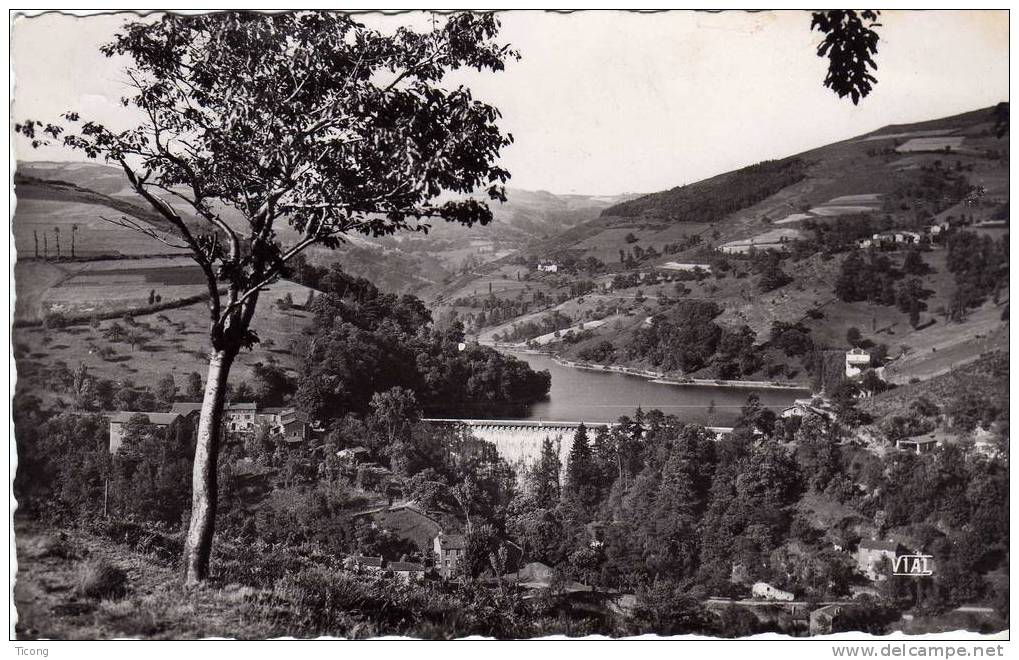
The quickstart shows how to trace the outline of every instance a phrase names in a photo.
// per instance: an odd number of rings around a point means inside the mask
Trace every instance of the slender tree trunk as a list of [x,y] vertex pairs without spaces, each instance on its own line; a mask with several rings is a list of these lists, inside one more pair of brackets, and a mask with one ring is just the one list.
[[190,524],[185,544],[183,558],[184,583],[189,586],[205,581],[208,575],[217,506],[217,467],[222,429],[222,418],[228,374],[236,351],[216,350],[211,356],[197,434],[193,470],[192,488],[193,492]]

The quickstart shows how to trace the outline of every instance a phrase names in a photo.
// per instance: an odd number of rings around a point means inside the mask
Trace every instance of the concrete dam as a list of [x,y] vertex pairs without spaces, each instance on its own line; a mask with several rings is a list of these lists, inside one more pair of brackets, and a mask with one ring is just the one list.
[[[615,427],[619,424],[612,423],[569,421],[499,420],[440,418],[431,418],[422,420],[434,424],[461,425],[467,427],[476,438],[492,443],[502,458],[521,475],[523,468],[529,467],[539,458],[543,442],[547,437],[557,449],[562,467],[565,469],[577,427],[582,423],[587,427],[589,442],[593,440],[599,429]],[[719,437],[731,431],[730,427],[707,427]]]

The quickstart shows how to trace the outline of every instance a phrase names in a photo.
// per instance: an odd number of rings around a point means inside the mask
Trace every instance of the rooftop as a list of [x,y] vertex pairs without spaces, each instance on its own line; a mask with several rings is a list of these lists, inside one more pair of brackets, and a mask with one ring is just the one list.
[[172,406],[170,412],[182,415],[187,415],[193,412],[201,410],[202,402],[175,402]]
[[390,562],[387,567],[393,571],[423,571],[425,567],[421,564],[412,562]]
[[870,550],[877,550],[893,552],[897,551],[900,543],[893,541],[886,541],[874,539],[862,539],[859,544],[859,549]]
[[257,410],[257,404],[253,402],[237,402],[235,403],[230,403],[225,406],[225,410],[249,410],[253,411]]
[[166,413],[154,412],[145,412],[121,411],[119,412],[111,413],[109,417],[111,423],[127,423],[134,415],[141,415],[148,418],[149,423],[157,425],[168,425],[180,417],[179,413],[170,412]]
[[437,537],[439,541],[441,549],[463,549],[465,546],[465,540],[462,534],[449,534],[451,535],[441,534]]

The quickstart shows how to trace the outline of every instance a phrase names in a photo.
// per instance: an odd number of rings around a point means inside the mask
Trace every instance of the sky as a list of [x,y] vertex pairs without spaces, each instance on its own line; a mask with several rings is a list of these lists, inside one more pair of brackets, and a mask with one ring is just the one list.
[[[810,31],[810,12],[792,10],[768,12],[671,12],[643,13],[596,11],[564,14],[538,11],[503,12],[500,39],[518,49],[523,57],[498,73],[458,72],[448,82],[468,84],[476,96],[501,109],[500,126],[516,139],[503,153],[500,164],[512,173],[511,187],[554,192],[602,195],[651,192],[689,183],[763,160],[787,156],[893,124],[913,122],[957,114],[1008,100],[1008,11],[883,11],[874,91],[856,106],[822,86],[828,60],[815,56],[821,33]],[[82,17],[48,14],[15,21],[12,51],[15,80],[13,118],[49,119],[68,109],[126,128],[130,119],[117,101],[123,94],[123,60],[104,58],[98,50],[124,22],[138,18],[127,14]],[[28,160],[71,160],[81,157],[53,146],[34,151],[19,139],[16,157]],[[413,13],[394,16],[366,15],[364,21],[384,28],[402,23],[426,25],[430,15]]]

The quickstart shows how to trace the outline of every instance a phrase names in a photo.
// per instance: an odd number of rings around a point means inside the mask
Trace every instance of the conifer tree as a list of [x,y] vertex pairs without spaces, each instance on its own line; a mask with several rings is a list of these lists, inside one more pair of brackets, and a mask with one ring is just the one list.
[[531,472],[531,485],[535,503],[538,508],[552,508],[559,502],[561,493],[560,481],[561,463],[557,451],[550,438],[546,437],[543,441],[541,453],[538,461]]

